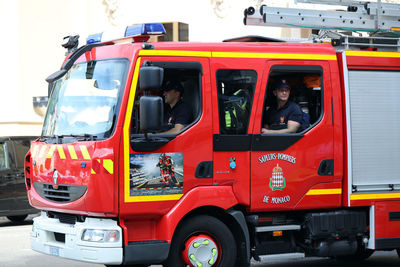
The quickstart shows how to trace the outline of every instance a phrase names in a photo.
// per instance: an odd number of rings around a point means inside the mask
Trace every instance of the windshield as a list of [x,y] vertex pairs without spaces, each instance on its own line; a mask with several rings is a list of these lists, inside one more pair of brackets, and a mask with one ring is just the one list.
[[61,79],[57,80],[54,84],[45,119],[42,132],[42,137],[69,136],[90,136],[100,138],[106,138],[110,136],[113,130],[116,118],[125,78],[128,65],[128,61],[124,59],[106,60],[92,61],[76,64]]

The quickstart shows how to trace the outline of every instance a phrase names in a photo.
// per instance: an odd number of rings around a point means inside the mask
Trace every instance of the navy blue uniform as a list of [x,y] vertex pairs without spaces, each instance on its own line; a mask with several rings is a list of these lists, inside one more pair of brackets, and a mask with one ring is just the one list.
[[165,112],[164,121],[167,126],[168,124],[168,128],[172,128],[177,124],[187,125],[188,124],[192,121],[192,109],[185,103],[180,100],[175,104],[173,108],[171,108],[168,104]]
[[276,130],[283,129],[287,128],[287,124],[289,120],[297,122],[301,124],[302,122],[302,118],[303,114],[300,108],[296,103],[288,101],[283,107],[279,109],[275,106],[270,107],[267,111],[264,117],[264,121],[263,125],[269,125],[269,129]]

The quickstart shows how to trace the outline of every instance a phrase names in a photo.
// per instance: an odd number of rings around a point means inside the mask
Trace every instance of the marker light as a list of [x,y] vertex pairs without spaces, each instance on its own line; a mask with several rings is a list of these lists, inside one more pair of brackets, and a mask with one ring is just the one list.
[[120,235],[118,231],[114,230],[102,230],[86,229],[83,233],[81,238],[83,241],[96,242],[103,242],[101,243],[108,242],[108,243],[115,242],[119,242]]
[[131,26],[120,29],[123,31],[117,32],[107,32],[90,35],[87,39],[87,44],[91,44],[100,42],[113,41],[111,40],[125,39],[131,37],[136,41],[147,41],[150,35],[164,35],[166,32],[164,26],[160,23],[146,23],[137,25]]

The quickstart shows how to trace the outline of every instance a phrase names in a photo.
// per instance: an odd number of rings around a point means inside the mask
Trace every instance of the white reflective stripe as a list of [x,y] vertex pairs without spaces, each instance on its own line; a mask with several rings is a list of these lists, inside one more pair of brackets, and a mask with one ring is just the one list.
[[347,152],[348,162],[347,166],[348,166],[347,170],[348,184],[348,201],[347,205],[350,206],[350,195],[352,192],[352,163],[351,142],[351,123],[350,108],[349,91],[348,70],[347,65],[346,52],[342,52],[343,68],[343,72],[345,96],[345,101],[346,109],[345,111],[346,115],[346,119],[347,137],[346,135],[347,143]]
[[278,231],[295,230],[300,230],[301,228],[301,226],[299,225],[280,225],[278,226],[268,226],[256,227],[256,232],[267,232]]
[[369,220],[370,224],[369,229],[370,231],[369,238],[367,246],[368,249],[375,249],[375,206],[371,206],[370,208],[369,215]]

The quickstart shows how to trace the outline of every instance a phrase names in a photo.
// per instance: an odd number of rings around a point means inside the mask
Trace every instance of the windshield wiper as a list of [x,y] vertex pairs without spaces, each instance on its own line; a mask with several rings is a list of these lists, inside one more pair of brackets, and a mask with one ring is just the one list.
[[54,135],[44,135],[40,136],[40,137],[38,141],[46,141],[50,139],[56,139],[56,143],[58,143],[58,137]]
[[[39,139],[39,141],[49,143],[61,144],[63,138],[75,138],[80,141],[87,141],[85,140],[93,141],[99,137],[94,135],[88,134],[65,134],[63,135],[42,135]],[[80,138],[81,140],[78,139]]]
[[97,137],[97,136],[89,134],[65,134],[61,135],[55,137],[57,138],[61,138],[61,139],[66,137],[79,138],[83,138],[83,140],[87,140],[94,141]]

